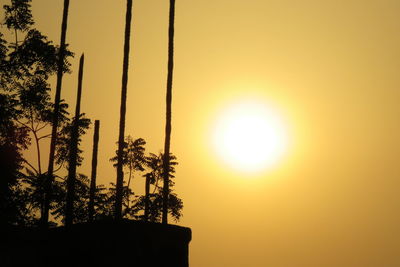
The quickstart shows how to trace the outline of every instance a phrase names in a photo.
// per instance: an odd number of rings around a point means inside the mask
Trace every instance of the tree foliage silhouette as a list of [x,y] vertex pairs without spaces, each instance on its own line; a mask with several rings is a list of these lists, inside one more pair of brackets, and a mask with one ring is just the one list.
[[[90,191],[89,183],[89,179],[86,175],[77,173],[75,178],[74,189],[75,193],[72,197],[73,197],[74,207],[74,216],[67,218],[72,220],[69,222],[69,226],[74,223],[79,223],[86,222],[88,217],[89,189]],[[68,179],[59,179],[54,181],[53,192],[54,197],[55,201],[52,202],[51,208],[52,212],[50,213],[56,218],[54,219],[59,220],[67,226],[66,218],[67,210],[66,202],[65,202],[68,192]]]
[[0,167],[1,171],[0,186],[0,226],[3,224],[14,224],[12,223],[24,224],[25,220],[25,209],[23,203],[19,202],[23,199],[23,192],[21,188],[21,178],[23,177],[20,171],[23,166],[22,150],[27,146],[28,141],[27,133],[25,129],[15,124],[14,119],[20,115],[15,106],[16,106],[15,100],[10,97],[6,94],[0,94]]
[[[47,173],[38,174],[26,168],[26,173],[24,176],[23,180],[28,197],[29,197],[27,202],[30,214],[35,214],[39,211],[43,210],[44,202],[43,194],[45,193],[46,187]],[[70,120],[59,130],[57,141],[57,148],[55,157],[55,161],[59,169],[67,170],[69,167],[69,161],[67,160],[71,152],[71,147],[70,145],[73,126],[71,121]],[[64,219],[65,214],[60,212],[60,211],[65,212],[66,190],[66,176],[55,175],[55,178],[53,182],[53,192],[50,201],[50,205],[49,209],[53,215],[57,215],[55,219],[63,218],[61,221],[65,221]],[[77,192],[73,199],[79,203],[88,198],[88,189],[86,191],[81,189],[84,185],[89,188],[88,182],[83,183],[82,180],[87,181],[87,177],[82,174],[76,174],[77,179],[79,180],[75,186]],[[86,118],[82,117],[79,120],[79,129],[80,135],[84,135],[90,124],[90,120]],[[82,154],[83,150],[79,149],[77,151],[77,165],[80,166],[83,160]],[[78,145],[82,140],[78,138]],[[82,217],[77,220],[83,221]],[[56,208],[58,211],[54,211]],[[78,210],[76,213],[79,214]]]
[[[122,159],[122,163],[123,167],[127,168],[129,173],[127,187],[130,188],[131,179],[133,178],[133,173],[138,170],[139,172],[144,171],[144,167],[146,163],[145,151],[145,147],[144,147],[146,143],[144,139],[140,138],[134,140],[129,134],[125,139],[123,144]],[[114,162],[113,166],[116,167],[118,166],[118,149],[116,152],[117,156],[110,159],[110,161]],[[129,207],[130,199],[130,195],[127,193],[127,197],[128,209]]]
[[[7,140],[8,145],[17,144],[13,149],[18,157],[14,158],[17,166],[19,180],[14,191],[23,193],[22,197],[26,202],[41,198],[39,208],[43,215],[44,207],[44,191],[40,189],[34,190],[22,184],[29,180],[31,185],[42,185],[43,172],[41,165],[41,159],[40,142],[49,136],[45,129],[52,125],[54,106],[50,100],[50,89],[49,78],[58,71],[57,62],[60,52],[60,48],[56,46],[35,28],[30,9],[30,0],[12,0],[10,5],[4,5],[5,13],[4,25],[15,35],[15,43],[8,43],[0,32],[0,92],[2,103],[1,108],[6,114],[11,112],[12,116],[4,116],[0,127],[8,130],[1,133],[1,140]],[[36,148],[37,158],[36,167],[22,157],[21,151],[30,147],[32,140]],[[59,120],[62,126],[68,121],[67,105],[60,100],[59,111]],[[72,52],[65,50],[65,56],[62,62],[61,72],[69,72],[70,65],[67,58],[73,56]],[[31,221],[23,223],[32,223],[34,216],[30,216],[36,211],[30,210],[37,205],[32,203],[26,206],[24,212],[31,215],[24,217]],[[30,196],[33,192],[43,194],[40,196]],[[31,181],[35,178],[39,181]]]
[[[165,175],[164,174],[164,168],[163,164],[164,160],[164,155],[161,153],[157,154],[150,153],[146,160],[147,170],[143,176],[146,180],[146,186],[145,195],[138,197],[134,207],[133,213],[137,213],[143,210],[145,214],[137,216],[137,217],[146,221],[157,222],[161,222],[163,210],[163,191],[165,187],[163,184]],[[168,211],[172,218],[176,221],[178,221],[182,215],[183,202],[172,190],[174,183],[175,166],[178,165],[177,159],[174,155],[170,154],[169,159],[169,168],[168,172],[169,180],[168,178],[169,185]],[[150,194],[150,185],[153,185],[153,190]]]
[[34,23],[31,12],[31,3],[30,5],[31,0],[11,0],[11,5],[4,5],[5,14],[5,18],[4,23],[9,30],[13,30],[15,35],[15,41],[14,48],[17,49],[18,47],[18,31],[24,32],[28,30]]
[[[129,173],[128,185],[123,187],[123,194],[122,217],[130,218],[154,222],[160,222],[162,217],[163,205],[163,197],[164,167],[163,162],[164,157],[162,153],[157,154],[151,153],[147,157],[145,154],[145,140],[141,138],[134,139],[130,136],[126,136],[124,144],[123,157],[123,165],[127,173]],[[183,201],[171,190],[175,184],[173,180],[175,171],[175,167],[178,163],[175,156],[170,154],[170,162],[168,174],[169,176],[169,192],[170,196],[168,206],[168,210],[170,214],[176,222],[182,216]],[[129,186],[130,181],[136,171],[136,174],[140,172],[145,179],[145,194],[142,196],[136,195],[132,202],[129,197],[134,195]],[[107,201],[112,201],[114,197],[113,184],[109,192]],[[117,155],[110,159],[114,163],[114,167],[117,167]],[[153,189],[151,193],[150,190],[151,185]],[[117,149],[116,154],[119,153]]]

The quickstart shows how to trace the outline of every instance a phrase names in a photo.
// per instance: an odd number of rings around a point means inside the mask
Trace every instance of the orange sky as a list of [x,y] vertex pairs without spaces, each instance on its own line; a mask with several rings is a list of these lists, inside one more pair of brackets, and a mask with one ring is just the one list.
[[[400,131],[400,1],[394,0],[247,0],[176,0],[175,67],[173,93],[172,152],[177,155],[180,164],[177,169],[176,191],[184,201],[184,217],[178,224],[193,228],[193,239],[190,246],[190,267],[265,267],[320,267],[355,267],[400,266],[400,193],[399,141]],[[67,40],[76,55],[72,61],[74,72],[64,78],[62,97],[74,107],[79,54],[85,52],[85,67],[82,110],[89,118],[101,120],[98,179],[103,183],[115,182],[116,174],[108,159],[115,153],[118,130],[125,0],[71,0]],[[148,151],[157,153],[163,146],[167,51],[168,1],[134,1],[131,65],[129,74],[127,122],[126,134],[146,139]],[[257,175],[238,173],[222,163],[213,150],[210,132],[217,116],[231,100],[255,96],[270,104],[286,123],[290,142],[287,152],[277,166]],[[58,44],[63,0],[38,0],[33,2],[33,14],[38,29]],[[90,175],[92,128],[84,138],[85,162],[80,171]],[[143,179],[139,176],[132,190],[142,193]]]

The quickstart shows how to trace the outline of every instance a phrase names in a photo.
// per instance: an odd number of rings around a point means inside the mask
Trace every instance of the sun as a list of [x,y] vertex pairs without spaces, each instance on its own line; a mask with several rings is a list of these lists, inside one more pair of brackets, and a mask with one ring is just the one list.
[[236,170],[248,172],[258,172],[270,168],[279,162],[286,149],[287,143],[287,136],[284,125],[278,114],[267,105],[259,100],[252,100],[250,101],[243,101],[230,105],[221,113],[216,122],[213,135],[213,141],[216,152],[222,160]]

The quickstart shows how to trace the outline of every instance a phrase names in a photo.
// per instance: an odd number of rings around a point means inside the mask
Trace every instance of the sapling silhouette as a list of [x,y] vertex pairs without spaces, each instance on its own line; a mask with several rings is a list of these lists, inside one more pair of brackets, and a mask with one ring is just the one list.
[[[164,160],[164,155],[161,153],[158,155],[151,153],[147,158],[147,172],[142,176],[146,178],[145,195],[138,197],[131,213],[136,214],[144,210],[144,215],[136,215],[136,217],[145,221],[160,222],[162,218],[163,206],[163,190],[164,186],[159,185],[164,182],[164,168],[163,164]],[[175,171],[175,167],[178,163],[174,155],[170,154],[169,161],[170,163],[168,172],[169,192],[168,212],[175,221],[178,221],[182,214],[183,202],[171,189],[174,185],[173,179]],[[153,190],[150,194],[150,185],[153,185]]]
[[[123,167],[127,168],[129,173],[127,187],[130,187],[131,180],[133,177],[133,173],[137,171],[139,172],[144,171],[144,166],[146,163],[145,151],[145,147],[144,147],[146,143],[144,139],[140,138],[134,140],[129,134],[125,139],[123,146],[122,163]],[[109,160],[115,163],[112,165],[117,168],[118,160],[118,149],[116,152],[117,155]],[[129,209],[130,198],[129,200],[130,195],[128,193],[127,198],[128,207]]]
[[[86,222],[88,213],[89,193],[90,188],[89,183],[89,179],[86,175],[78,173],[75,178],[74,189],[73,201],[74,203],[74,210],[73,208],[74,215],[70,217],[71,221],[69,224]],[[67,179],[55,179],[53,186],[53,197],[55,201],[53,201],[51,207],[52,207],[51,212],[55,219],[65,224],[67,219],[66,215],[67,213],[66,208],[67,208],[65,200],[67,198],[68,190],[68,184]]]
[[[115,207],[116,191],[116,186],[114,183],[110,183],[110,187],[106,188],[102,185],[98,186],[96,189],[95,201],[96,208],[94,216],[94,220],[97,219],[109,219],[114,218]],[[132,218],[133,213],[131,208],[128,208],[128,204],[129,194],[130,196],[134,195],[133,191],[125,185],[123,185],[122,192],[122,199],[121,218],[125,217],[126,218]]]
[[[127,136],[124,143],[123,158],[123,165],[125,169],[129,174],[128,184],[123,187],[123,196],[122,217],[133,218],[146,221],[157,222],[161,221],[163,198],[163,179],[164,175],[163,162],[164,157],[162,153],[156,154],[151,153],[146,157],[144,145],[146,144],[145,139],[139,138],[134,140],[131,136]],[[133,193],[129,186],[130,181],[133,177],[134,173],[140,172],[145,179],[145,196],[136,196],[135,200],[131,202],[130,197]],[[183,206],[182,200],[177,197],[170,188],[170,196],[168,206],[168,211],[175,221],[179,220]],[[170,153],[170,162],[168,174],[170,187],[173,187],[174,183],[173,180],[175,171],[175,167],[178,163],[175,156]],[[115,199],[115,191],[113,183],[108,192],[108,200],[104,202],[109,202]],[[117,167],[117,155],[109,160],[115,163],[112,166]],[[107,204],[102,207],[102,211],[107,210]],[[151,186],[153,189],[151,193]]]

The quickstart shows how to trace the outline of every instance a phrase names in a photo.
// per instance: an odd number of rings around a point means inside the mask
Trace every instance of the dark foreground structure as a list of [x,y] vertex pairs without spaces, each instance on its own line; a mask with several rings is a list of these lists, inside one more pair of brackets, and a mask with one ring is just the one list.
[[188,267],[188,248],[191,237],[191,232],[190,228],[152,223],[125,220],[123,221],[99,221],[91,223],[79,224],[74,225],[68,230],[63,227],[52,228],[47,231],[37,229],[17,228],[4,228],[0,230],[0,266],[5,267],[18,266],[63,267],[90,266],[131,267]]

